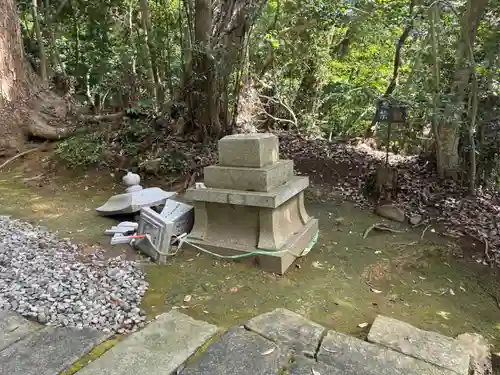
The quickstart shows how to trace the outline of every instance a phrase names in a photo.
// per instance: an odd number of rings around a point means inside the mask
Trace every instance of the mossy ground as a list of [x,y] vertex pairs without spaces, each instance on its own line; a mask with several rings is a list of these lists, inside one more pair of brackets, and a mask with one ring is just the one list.
[[[309,213],[320,219],[320,235],[317,245],[284,276],[275,276],[243,264],[216,260],[208,256],[187,250],[180,252],[167,266],[147,265],[145,269],[150,286],[142,304],[151,317],[175,307],[192,316],[218,325],[223,328],[242,323],[249,318],[277,307],[284,307],[304,315],[330,328],[363,337],[367,329],[356,328],[359,323],[372,322],[377,314],[383,314],[404,320],[421,328],[434,330],[453,336],[463,332],[474,331],[485,335],[491,343],[500,346],[500,311],[491,294],[497,292],[498,272],[477,263],[467,255],[462,257],[462,250],[456,243],[440,237],[428,230],[421,240],[422,228],[414,229],[390,223],[393,227],[405,230],[404,233],[371,232],[366,240],[362,238],[363,232],[371,225],[382,220],[369,212],[357,209],[350,202],[314,202],[308,205]],[[93,210],[122,188],[109,175],[80,177],[67,176],[55,178],[48,187],[28,187],[23,181],[29,174],[20,166],[10,171],[3,171],[0,177],[0,214],[7,214],[44,225],[60,234],[91,246],[96,244],[109,250],[113,254],[132,252],[126,247],[109,247],[109,238],[103,236],[104,229],[114,224],[114,220],[98,217]],[[187,294],[193,296],[189,303],[182,302]]]
[[94,348],[87,354],[74,363],[69,369],[60,373],[59,375],[72,375],[76,373],[88,364],[101,356],[113,347],[121,340],[119,336],[107,340],[102,343]]

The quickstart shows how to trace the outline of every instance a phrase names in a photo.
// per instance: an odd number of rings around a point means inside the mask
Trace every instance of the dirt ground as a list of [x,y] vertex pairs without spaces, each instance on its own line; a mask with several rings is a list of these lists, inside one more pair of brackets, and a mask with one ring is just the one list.
[[[451,336],[473,331],[483,334],[498,350],[500,346],[500,309],[495,299],[499,279],[498,270],[476,263],[474,251],[464,251],[459,244],[439,236],[429,227],[422,237],[423,228],[413,228],[393,223],[388,224],[404,233],[371,232],[365,240],[362,233],[372,224],[385,221],[369,212],[360,210],[350,203],[331,197],[322,201],[316,194],[309,194],[308,213],[320,219],[320,235],[317,245],[284,276],[275,276],[243,264],[216,260],[206,255],[187,250],[180,252],[168,265],[160,266],[143,262],[150,288],[144,300],[144,308],[152,316],[175,307],[192,316],[226,327],[243,322],[250,317],[278,307],[285,307],[304,315],[330,328],[359,336],[365,335],[367,328],[358,328],[358,324],[365,322],[371,323],[377,314],[385,314],[408,322],[421,328],[435,330]],[[76,171],[67,171],[61,176],[40,177],[33,165],[48,156],[42,154],[21,162],[12,163],[9,169],[0,171],[0,213],[37,223],[85,245],[89,251],[102,246],[111,256],[122,255],[144,259],[128,247],[111,247],[102,232],[116,220],[98,217],[94,210],[113,194],[122,190],[119,177],[104,171],[83,176]],[[190,303],[182,302],[187,294],[192,296]],[[467,243],[467,249],[475,248],[472,243]]]

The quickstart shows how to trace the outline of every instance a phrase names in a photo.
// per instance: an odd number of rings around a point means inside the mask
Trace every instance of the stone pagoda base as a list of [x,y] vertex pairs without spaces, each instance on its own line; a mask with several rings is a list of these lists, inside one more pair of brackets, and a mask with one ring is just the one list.
[[[219,160],[233,165],[218,165],[205,168],[205,184],[208,188],[198,189],[189,189],[185,197],[193,202],[195,209],[195,224],[190,236],[189,242],[220,255],[229,256],[247,255],[239,260],[258,264],[263,270],[280,274],[284,273],[297,257],[311,249],[316,241],[318,233],[318,221],[307,214],[304,204],[304,191],[309,185],[308,177],[293,176],[293,161],[278,160],[278,142],[276,136],[269,134],[246,134],[226,137],[219,141]],[[241,165],[234,165],[235,160]],[[232,152],[236,157],[231,157]]]

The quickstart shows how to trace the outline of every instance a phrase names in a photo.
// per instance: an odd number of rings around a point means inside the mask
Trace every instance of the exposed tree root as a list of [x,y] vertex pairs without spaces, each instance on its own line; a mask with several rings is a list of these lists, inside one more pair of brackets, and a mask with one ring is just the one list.
[[101,115],[81,115],[83,114],[78,115],[78,118],[82,121],[84,121],[92,123],[97,123],[105,121],[113,121],[121,118],[125,116],[126,115],[122,112],[118,112],[118,113],[107,114]]
[[19,158],[32,152],[40,149],[40,147],[36,147],[38,148],[33,148],[20,153],[9,159],[2,164],[0,166],[0,170],[13,161]]
[[403,233],[403,231],[397,230],[390,227],[386,225],[381,223],[376,223],[378,224],[375,224],[366,229],[363,235],[363,239],[366,239],[369,233],[373,230],[386,231],[394,233]]

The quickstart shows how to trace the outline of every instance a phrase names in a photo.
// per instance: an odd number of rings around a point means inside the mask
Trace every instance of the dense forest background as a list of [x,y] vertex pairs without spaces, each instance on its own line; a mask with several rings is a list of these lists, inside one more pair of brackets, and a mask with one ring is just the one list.
[[[208,147],[219,137],[232,132],[267,130],[292,133],[301,137],[320,137],[335,142],[369,138],[373,146],[404,154],[426,153],[433,155],[440,176],[463,181],[472,193],[480,186],[496,184],[499,156],[500,5],[498,0],[202,0],[38,0],[28,1],[0,0],[1,23],[0,104],[4,135],[0,148],[5,155],[22,149],[27,140],[64,140],[57,145],[56,156],[72,167],[85,167],[102,162],[123,167],[140,166],[155,160],[151,168],[175,172],[182,152],[160,140],[172,139]],[[391,127],[389,144],[386,124],[377,124],[374,117],[376,102],[382,98],[405,105],[408,112],[407,123]]]

